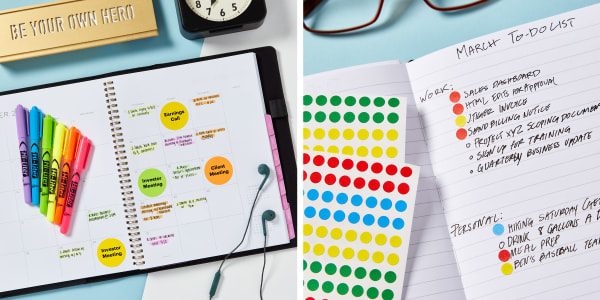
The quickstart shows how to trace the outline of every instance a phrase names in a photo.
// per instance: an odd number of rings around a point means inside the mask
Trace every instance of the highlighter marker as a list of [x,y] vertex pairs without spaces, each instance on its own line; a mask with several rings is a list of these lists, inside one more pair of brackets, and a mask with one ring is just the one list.
[[31,178],[32,198],[32,204],[38,206],[40,202],[40,179],[41,175],[40,168],[40,143],[42,135],[42,126],[43,114],[35,105],[30,112],[30,144],[31,164],[30,168],[31,170],[30,174]]
[[55,128],[53,142],[52,155],[52,159],[49,178],[49,182],[47,216],[47,220],[54,223],[56,196],[59,177],[60,167],[62,152],[67,131],[67,129],[62,123],[58,123]]
[[67,134],[63,149],[63,161],[61,167],[61,172],[58,184],[58,191],[56,199],[56,203],[54,220],[54,224],[61,225],[64,211],[65,198],[66,198],[72,166],[72,161],[75,155],[80,137],[80,133],[75,127],[71,127]]
[[60,229],[61,234],[67,234],[69,229],[71,218],[73,213],[73,209],[76,197],[78,186],[81,179],[81,175],[86,167],[91,146],[91,143],[87,137],[82,136],[79,142],[76,157],[73,163],[73,170],[69,184],[63,217]]
[[41,162],[41,170],[40,203],[40,211],[43,215],[47,215],[48,198],[49,190],[49,182],[51,163],[51,156],[54,134],[54,130],[56,123],[54,119],[49,115],[45,115],[43,122],[42,149]]
[[22,105],[18,105],[15,110],[17,126],[17,130],[19,142],[19,150],[21,162],[24,192],[24,199],[27,204],[32,204],[31,189],[31,184],[29,162],[29,147],[28,143],[29,125],[29,112]]

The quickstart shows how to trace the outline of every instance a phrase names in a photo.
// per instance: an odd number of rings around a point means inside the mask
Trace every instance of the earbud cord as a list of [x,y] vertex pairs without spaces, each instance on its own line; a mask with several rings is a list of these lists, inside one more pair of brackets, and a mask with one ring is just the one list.
[[267,238],[266,234],[264,239],[263,254],[263,264],[261,276],[260,295],[260,299],[263,300],[263,285],[264,277],[266,262],[266,248],[267,242]]
[[[244,241],[248,231],[251,221],[253,213],[253,211],[257,202],[258,197],[261,191],[261,189],[259,189],[255,197],[250,213],[246,227],[242,238],[240,242],[223,260],[219,267],[218,272],[220,272],[226,260],[242,245]],[[212,295],[211,297],[208,299],[212,299]]]

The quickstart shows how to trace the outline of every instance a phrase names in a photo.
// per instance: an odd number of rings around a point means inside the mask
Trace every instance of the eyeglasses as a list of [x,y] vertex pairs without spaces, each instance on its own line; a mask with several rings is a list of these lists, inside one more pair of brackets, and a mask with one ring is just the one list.
[[[364,28],[376,22],[380,16],[383,6],[384,0],[304,0],[303,8],[304,18],[304,29],[310,32],[318,34],[333,34],[349,32]],[[454,11],[469,8],[486,2],[489,0],[424,0],[427,5],[434,10],[443,11]]]

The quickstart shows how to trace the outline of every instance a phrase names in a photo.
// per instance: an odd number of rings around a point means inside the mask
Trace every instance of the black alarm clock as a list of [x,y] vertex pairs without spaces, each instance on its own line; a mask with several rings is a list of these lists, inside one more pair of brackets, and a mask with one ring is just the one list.
[[176,0],[180,25],[181,34],[188,39],[196,39],[248,30],[258,28],[264,21],[267,12],[265,0]]

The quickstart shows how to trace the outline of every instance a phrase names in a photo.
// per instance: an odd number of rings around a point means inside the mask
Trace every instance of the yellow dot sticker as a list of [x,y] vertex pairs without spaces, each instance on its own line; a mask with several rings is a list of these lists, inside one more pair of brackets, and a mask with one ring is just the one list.
[[323,147],[324,146],[318,145],[313,147],[313,151],[322,152],[324,152],[325,151]]
[[346,259],[352,259],[354,256],[354,250],[351,248],[345,248],[343,251],[343,257]]
[[357,254],[357,258],[361,261],[365,261],[369,259],[369,252],[365,250],[359,250]]
[[375,240],[376,244],[381,246],[385,244],[387,240],[387,237],[383,234],[377,234],[377,237],[376,235]]
[[396,254],[393,253],[388,256],[387,260],[390,265],[397,265],[399,261],[399,256]]
[[366,140],[369,136],[369,131],[365,129],[360,129],[357,134],[357,137],[361,140]]
[[327,236],[328,230],[323,226],[319,226],[316,230],[316,235],[321,238],[325,238],[323,237]]
[[360,238],[361,242],[366,244],[370,242],[372,238],[372,235],[368,232],[363,232],[360,236]]
[[390,158],[395,158],[398,154],[398,150],[394,147],[388,147],[386,151],[386,155]]
[[353,139],[354,135],[354,131],[350,129],[346,129],[343,131],[343,135],[344,139],[349,140]]
[[354,151],[352,147],[348,146],[344,146],[342,149],[342,154],[347,155],[353,155]]
[[402,241],[402,239],[398,236],[394,236],[390,238],[390,245],[395,248],[399,247],[401,245]]
[[356,231],[352,230],[350,230],[346,232],[346,239],[351,242],[355,240],[356,240],[357,236],[357,235]]
[[335,229],[332,229],[330,234],[333,239],[338,240],[342,237],[343,233],[341,229],[337,228],[333,228]]
[[339,152],[339,148],[336,146],[329,146],[327,150],[327,152],[331,153],[335,153],[338,154]]
[[335,140],[339,138],[340,134],[339,130],[334,128],[334,129],[329,130],[328,135],[330,139]]
[[305,236],[309,236],[311,235],[313,231],[313,227],[309,224],[305,224],[303,227],[303,232]]
[[319,139],[323,139],[325,136],[325,130],[321,128],[317,128],[314,132],[314,134],[313,132],[315,138],[321,140]]
[[309,252],[310,250],[310,244],[306,243],[308,242],[303,242],[303,253],[305,253],[305,254]]
[[110,238],[105,240],[100,243],[97,249],[97,255],[99,260],[104,266],[109,267],[116,267],[122,264],[126,257],[126,250],[124,244],[120,241],[114,238]]
[[455,120],[455,124],[459,127],[463,127],[466,123],[466,117],[461,115],[462,116],[458,116]]
[[204,170],[205,175],[208,181],[216,185],[222,185],[228,182],[232,178],[233,172],[233,168],[231,163],[227,159],[223,157],[218,156],[210,159],[206,164]]
[[365,157],[367,156],[369,151],[368,151],[367,147],[363,146],[361,146],[357,148],[357,155],[361,157]]
[[303,130],[303,139],[307,139],[310,138],[311,134],[311,131],[309,129],[305,128]]
[[313,252],[318,256],[322,255],[325,251],[325,247],[321,244],[316,244],[313,248]]
[[162,109],[160,114],[160,118],[162,123],[167,129],[174,130],[178,130],[183,128],[187,123],[189,118],[189,114],[187,108],[182,104],[178,102],[170,102],[165,105]]
[[381,147],[377,146],[373,147],[372,151],[372,155],[377,158],[381,157],[383,154],[383,149]]
[[509,263],[506,263],[501,266],[501,270],[504,275],[508,275],[512,274],[513,270],[513,266]]
[[392,129],[387,132],[387,136],[388,140],[393,141],[395,141],[398,137],[398,132],[396,130]]
[[373,131],[372,134],[373,139],[377,140],[381,140],[383,138],[384,134],[382,130],[378,129],[377,129]]
[[379,263],[383,262],[384,258],[384,254],[381,252],[378,251],[373,253],[372,258],[375,263]]
[[340,251],[338,247],[336,246],[331,246],[328,250],[328,255],[333,258],[337,257],[339,255]]

